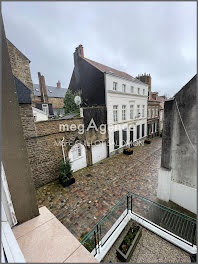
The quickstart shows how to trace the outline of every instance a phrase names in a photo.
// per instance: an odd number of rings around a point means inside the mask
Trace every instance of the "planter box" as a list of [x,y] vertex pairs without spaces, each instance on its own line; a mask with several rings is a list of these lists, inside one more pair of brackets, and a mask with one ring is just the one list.
[[140,228],[137,233],[134,239],[133,240],[131,245],[128,250],[126,254],[125,254],[118,248],[116,251],[117,258],[122,262],[129,262],[130,259],[133,253],[140,238],[142,234],[142,229],[139,225]]
[[133,150],[129,151],[128,150],[127,152],[125,148],[123,151],[123,154],[129,155],[133,154]]
[[74,183],[75,183],[75,178],[70,178],[68,181],[64,182],[59,178],[59,180],[63,187],[67,187]]

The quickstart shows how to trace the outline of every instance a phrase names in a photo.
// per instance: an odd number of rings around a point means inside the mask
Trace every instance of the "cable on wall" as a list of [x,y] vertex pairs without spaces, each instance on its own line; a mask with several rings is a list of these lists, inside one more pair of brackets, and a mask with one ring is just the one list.
[[185,132],[190,143],[195,153],[196,153],[196,149],[195,149],[191,140],[189,136],[186,128],[184,124],[183,120],[181,116],[181,114],[179,110],[178,104],[176,99],[175,97],[175,101],[178,113],[182,124]]

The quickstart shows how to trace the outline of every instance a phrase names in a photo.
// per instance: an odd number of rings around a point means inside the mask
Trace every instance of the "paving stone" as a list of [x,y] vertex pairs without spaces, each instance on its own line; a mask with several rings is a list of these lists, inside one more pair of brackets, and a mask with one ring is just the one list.
[[[152,140],[152,144],[148,145],[134,147],[134,153],[131,155],[118,154],[104,160],[91,166],[74,173],[75,183],[69,187],[63,188],[59,181],[57,180],[37,189],[37,196],[39,207],[45,206],[79,239],[81,233],[91,229],[107,212],[111,208],[120,200],[122,196],[126,194],[128,190],[129,190],[157,201],[156,192],[157,194],[158,171],[160,167],[161,157],[161,138],[157,137]],[[91,174],[91,178],[87,176]]]

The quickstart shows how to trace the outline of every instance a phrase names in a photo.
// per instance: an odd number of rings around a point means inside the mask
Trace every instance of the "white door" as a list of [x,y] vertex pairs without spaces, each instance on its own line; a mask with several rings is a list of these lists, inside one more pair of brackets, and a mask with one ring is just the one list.
[[73,145],[69,152],[69,155],[68,155],[71,162],[71,165],[72,169],[74,172],[83,168],[87,166],[86,155],[86,151],[84,145],[83,145],[79,143],[77,144]]
[[91,150],[92,148],[92,162],[93,164],[102,160],[106,158],[107,156],[107,147],[106,142],[103,142],[97,145],[92,145]]

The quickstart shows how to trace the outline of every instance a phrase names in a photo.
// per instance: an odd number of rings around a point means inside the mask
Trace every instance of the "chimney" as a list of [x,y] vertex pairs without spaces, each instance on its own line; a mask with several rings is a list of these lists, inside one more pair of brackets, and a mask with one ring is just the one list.
[[41,102],[45,102],[44,103],[48,102],[47,90],[46,89],[45,79],[43,75],[42,76],[40,72],[38,72],[39,85],[40,89],[41,97]]
[[58,80],[57,84],[57,88],[61,88],[61,84],[59,80]]
[[74,56],[74,64],[75,66],[78,62],[79,57],[80,57],[84,58],[84,52],[83,47],[81,44],[75,49]]

